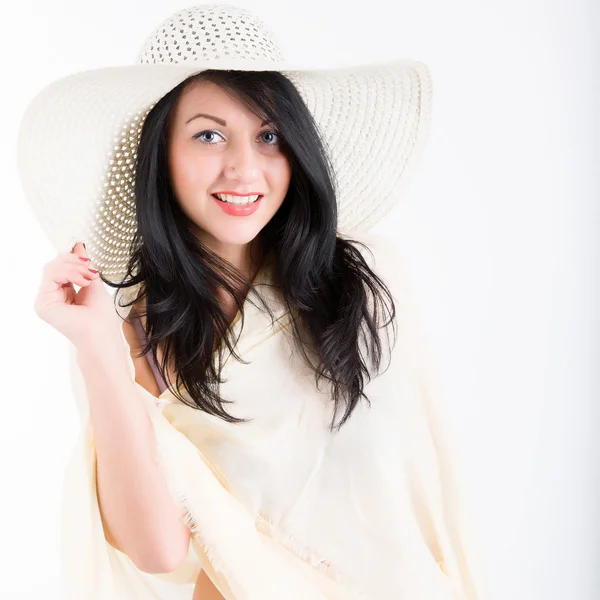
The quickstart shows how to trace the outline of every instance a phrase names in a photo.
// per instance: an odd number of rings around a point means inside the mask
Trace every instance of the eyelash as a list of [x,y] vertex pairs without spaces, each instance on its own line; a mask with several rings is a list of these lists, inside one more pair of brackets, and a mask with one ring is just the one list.
[[[215,130],[204,130],[194,135],[192,139],[198,139],[202,143],[208,145],[214,145],[214,142],[207,142],[199,139],[202,135],[209,133],[216,134],[220,136],[219,132]],[[268,146],[280,146],[281,142],[279,135],[276,131],[266,130],[266,131],[261,132],[260,136],[268,133],[277,136],[278,141],[274,143],[267,143]]]

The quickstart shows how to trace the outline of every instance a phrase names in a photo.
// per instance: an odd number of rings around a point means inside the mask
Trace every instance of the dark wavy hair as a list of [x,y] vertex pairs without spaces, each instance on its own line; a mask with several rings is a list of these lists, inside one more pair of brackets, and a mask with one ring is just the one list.
[[[209,70],[190,76],[159,100],[143,122],[136,160],[135,191],[137,231],[131,245],[126,277],[121,282],[103,281],[112,288],[125,288],[140,284],[140,293],[126,307],[145,295],[147,344],[142,348],[142,357],[149,351],[157,361],[157,346],[163,347],[163,359],[159,367],[167,382],[167,365],[172,364],[177,374],[176,387],[184,386],[195,404],[191,406],[231,422],[246,422],[227,413],[219,393],[222,363],[220,353],[213,351],[221,338],[235,359],[244,362],[235,352],[233,329],[214,292],[219,288],[232,296],[243,318],[243,304],[253,283],[234,266],[211,251],[193,235],[189,220],[178,204],[168,177],[167,143],[171,113],[184,90],[198,81],[210,81],[238,99],[261,119],[267,119],[274,125],[291,165],[291,181],[282,206],[260,233],[260,246],[274,257],[274,278],[288,309],[294,313],[292,332],[296,349],[314,372],[317,389],[322,378],[330,382],[334,413],[331,430],[342,428],[362,396],[371,405],[363,389],[372,376],[360,347],[361,331],[374,369],[379,370],[382,352],[378,330],[393,322],[397,310],[387,285],[372,271],[355,244],[369,248],[360,241],[338,237],[336,187],[333,170],[315,121],[296,87],[283,73]],[[346,408],[339,424],[335,426],[335,416],[342,405]],[[382,325],[381,316],[386,309],[391,318]],[[175,397],[190,406],[176,388]]]

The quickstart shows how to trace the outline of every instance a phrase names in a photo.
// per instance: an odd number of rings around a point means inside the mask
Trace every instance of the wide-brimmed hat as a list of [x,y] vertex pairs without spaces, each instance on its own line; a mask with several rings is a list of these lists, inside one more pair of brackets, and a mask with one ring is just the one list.
[[429,127],[431,108],[431,79],[428,67],[420,61],[401,59],[383,63],[331,69],[318,69],[286,63],[274,39],[261,20],[245,9],[227,5],[199,5],[176,12],[159,25],[144,42],[135,64],[89,70],[61,78],[42,89],[25,110],[18,136],[18,164],[24,191],[45,233],[59,253],[68,251],[77,240],[85,241],[89,256],[105,277],[121,279],[125,276],[130,247],[136,228],[134,177],[138,142],[145,116],[166,93],[193,74],[208,69],[282,72],[297,88],[315,120],[334,169],[338,198],[338,231],[368,230],[395,206],[421,152]]

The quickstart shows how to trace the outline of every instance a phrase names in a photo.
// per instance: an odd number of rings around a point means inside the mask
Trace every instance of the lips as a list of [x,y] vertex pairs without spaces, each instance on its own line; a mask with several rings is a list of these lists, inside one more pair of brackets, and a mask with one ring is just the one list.
[[237,204],[230,202],[219,200],[214,194],[213,197],[217,203],[219,209],[225,213],[234,217],[248,217],[258,211],[261,205],[262,197],[257,198],[257,200],[253,202],[249,202],[242,204]]

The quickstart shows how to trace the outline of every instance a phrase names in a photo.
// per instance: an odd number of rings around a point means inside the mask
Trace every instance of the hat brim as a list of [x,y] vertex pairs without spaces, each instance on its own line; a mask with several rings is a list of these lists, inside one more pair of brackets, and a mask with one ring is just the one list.
[[[132,134],[131,124],[138,122],[161,97],[192,74],[208,69],[231,69],[280,71],[295,84],[317,123],[335,171],[338,194],[340,231],[368,230],[395,206],[420,154],[428,132],[431,114],[431,78],[429,68],[420,61],[400,60],[384,63],[320,69],[286,63],[222,60],[176,64],[141,64],[94,69],[68,76],[50,84],[34,98],[24,113],[18,134],[18,165],[24,191],[43,229],[56,249],[64,252],[73,239],[90,240],[90,255],[100,267],[109,266],[119,273],[126,259],[124,252],[132,235],[132,204],[130,182],[124,181],[121,189],[112,183],[113,195],[123,195],[111,208],[111,214],[103,216],[97,213],[106,203],[107,177],[124,136]],[[97,219],[110,220],[110,234],[97,226]]]

